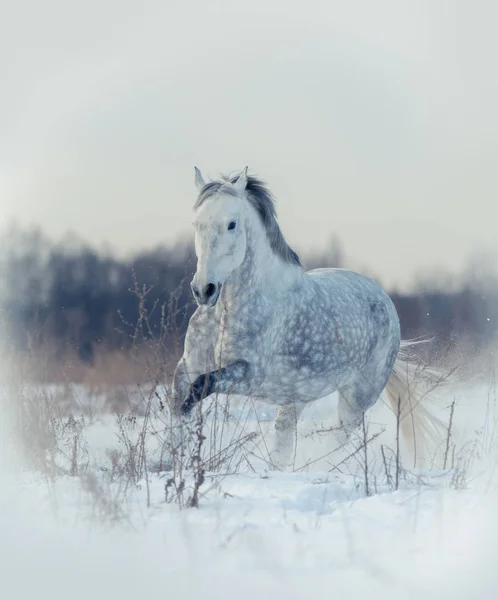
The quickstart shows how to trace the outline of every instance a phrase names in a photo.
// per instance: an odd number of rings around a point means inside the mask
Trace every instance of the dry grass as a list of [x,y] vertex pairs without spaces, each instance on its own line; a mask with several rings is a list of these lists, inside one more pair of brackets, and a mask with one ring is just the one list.
[[[32,351],[23,356],[9,357],[13,365],[6,380],[16,435],[21,442],[24,464],[53,478],[63,475],[81,478],[83,491],[91,496],[96,515],[116,522],[124,517],[127,492],[134,486],[145,484],[148,490],[151,475],[160,473],[165,482],[165,500],[183,507],[195,507],[201,504],[208,473],[211,487],[229,475],[244,470],[255,471],[254,462],[259,461],[271,468],[270,452],[260,422],[249,423],[246,417],[234,418],[229,409],[230,397],[212,398],[196,409],[190,422],[179,423],[171,416],[169,392],[164,382],[169,381],[182,343],[177,334],[165,320],[159,335],[152,336],[144,300],[147,289],[136,289],[141,313],[129,350],[116,352],[97,351],[93,366],[84,365],[69,354],[57,365],[50,358],[50,353]],[[400,416],[398,407],[396,443],[392,448],[382,444],[380,455],[370,449],[381,433],[369,433],[366,420],[358,437],[350,443],[350,451],[342,461],[331,461],[330,470],[353,473],[367,496],[375,493],[381,485],[396,490],[403,482],[412,483],[417,476],[403,466],[400,441]],[[488,402],[488,417],[476,442],[457,450],[453,437],[453,415],[458,408],[454,403],[449,410],[445,437],[441,442],[445,469],[451,473],[451,485],[458,489],[467,487],[473,464],[484,454],[494,450],[498,419],[496,413],[496,380]],[[105,462],[98,465],[91,463],[85,438],[85,426],[104,412],[115,415],[118,447],[108,453]],[[81,403],[74,383],[79,383],[90,397],[102,399],[93,408]],[[151,444],[161,448],[159,453],[150,453]],[[308,468],[323,457],[318,457],[302,468]]]

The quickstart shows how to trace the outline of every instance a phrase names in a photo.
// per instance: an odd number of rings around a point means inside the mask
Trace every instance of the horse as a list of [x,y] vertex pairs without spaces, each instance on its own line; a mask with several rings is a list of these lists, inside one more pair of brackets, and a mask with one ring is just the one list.
[[198,307],[189,321],[184,343],[184,352],[175,369],[173,380],[172,413],[180,419],[191,414],[193,407],[213,393],[232,394],[252,397],[278,406],[274,425],[276,441],[270,457],[275,468],[285,468],[289,463],[299,417],[307,404],[337,391],[339,423],[335,434],[342,446],[363,423],[365,412],[377,402],[384,390],[394,411],[400,416],[402,434],[416,455],[416,439],[422,438],[437,420],[413,393],[405,393],[414,374],[413,363],[407,359],[406,343],[401,341],[399,316],[390,297],[373,279],[348,269],[322,268],[306,272],[298,256],[287,243],[278,223],[274,197],[265,183],[245,169],[236,175],[206,182],[195,166],[195,181],[198,191],[194,207],[195,249],[198,264],[190,287]]

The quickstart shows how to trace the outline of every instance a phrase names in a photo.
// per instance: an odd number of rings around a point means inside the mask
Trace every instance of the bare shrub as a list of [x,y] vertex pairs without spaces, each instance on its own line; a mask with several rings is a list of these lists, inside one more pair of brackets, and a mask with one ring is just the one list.
[[75,412],[74,408],[77,403],[72,385],[68,383],[64,385],[52,386],[28,382],[29,363],[24,362],[18,355],[11,362],[8,374],[4,376],[4,408],[10,415],[9,423],[21,455],[21,460],[24,465],[50,477],[61,475],[79,476],[87,470],[89,460],[87,445],[84,438],[84,432],[86,421],[84,416]]
[[[242,465],[250,463],[249,447],[258,435],[254,431],[246,431],[246,426],[230,415],[229,406],[230,398],[226,397],[222,400],[217,396],[205,400],[197,406],[191,419],[179,420],[173,417],[171,409],[171,388],[164,382],[171,379],[172,364],[176,366],[181,340],[180,330],[174,317],[177,310],[178,294],[170,299],[168,307],[153,304],[150,308],[145,300],[151,289],[135,283],[132,292],[135,296],[139,307],[139,319],[131,334],[131,358],[138,363],[147,375],[139,384],[122,388],[122,407],[129,406],[128,412],[116,412],[119,450],[107,456],[108,464],[103,468],[114,477],[125,477],[135,484],[145,480],[148,489],[150,474],[154,473],[166,478],[165,499],[182,507],[195,507],[199,505],[201,490],[208,472],[220,477],[240,469]],[[161,311],[160,330],[153,332],[151,325],[151,311]]]
[[111,525],[122,524],[128,520],[127,500],[129,489],[129,481],[118,479],[118,485],[115,485],[116,481],[110,481],[109,479],[98,474],[94,471],[89,471],[81,477],[81,485],[82,489],[91,500],[88,510],[88,515],[92,520]]

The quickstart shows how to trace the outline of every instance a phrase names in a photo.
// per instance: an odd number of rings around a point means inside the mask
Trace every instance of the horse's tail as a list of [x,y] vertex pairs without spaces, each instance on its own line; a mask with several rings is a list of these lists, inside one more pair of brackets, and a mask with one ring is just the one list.
[[436,457],[447,435],[448,425],[433,414],[426,405],[427,400],[431,401],[437,396],[448,381],[449,377],[436,369],[420,365],[410,360],[409,354],[406,349],[410,346],[423,342],[417,341],[402,341],[400,349],[390,378],[386,387],[387,396],[392,409],[396,416],[398,426],[397,433],[401,433],[413,458],[413,467],[432,466]]

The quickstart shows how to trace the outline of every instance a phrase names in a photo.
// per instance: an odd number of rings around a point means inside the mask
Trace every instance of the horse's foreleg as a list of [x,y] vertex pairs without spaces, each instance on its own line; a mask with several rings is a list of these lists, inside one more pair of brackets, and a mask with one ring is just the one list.
[[280,470],[284,469],[290,464],[295,441],[297,436],[297,423],[301,414],[305,408],[305,403],[294,403],[279,407],[274,425],[275,429],[275,443],[271,455],[271,461],[274,467]]
[[190,386],[192,382],[188,375],[186,365],[184,358],[182,358],[179,362],[175,371],[173,379],[173,388],[171,400],[171,409],[172,413],[175,417],[179,417],[182,413],[182,406],[188,394]]
[[188,415],[196,404],[203,399],[214,393],[223,393],[227,394],[231,393],[243,395],[250,394],[251,390],[254,385],[255,379],[250,364],[244,360],[237,360],[223,368],[198,376],[189,387],[188,391],[181,405],[181,414]]

